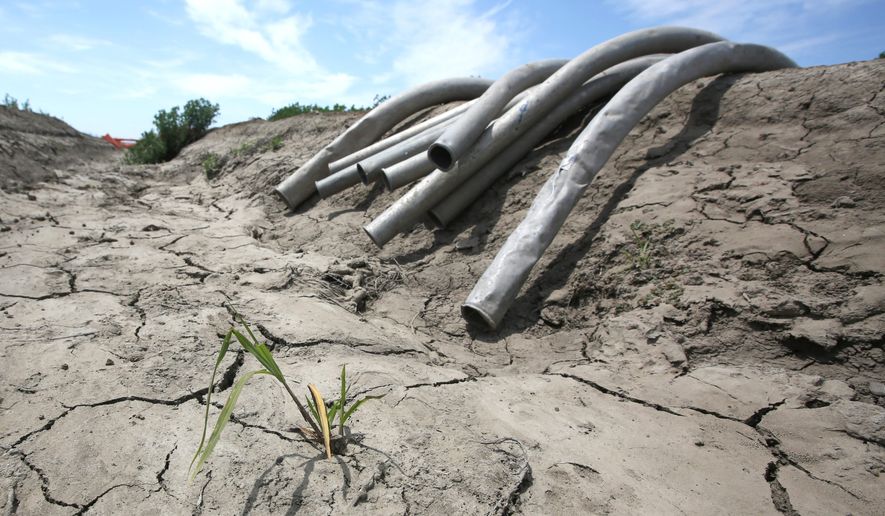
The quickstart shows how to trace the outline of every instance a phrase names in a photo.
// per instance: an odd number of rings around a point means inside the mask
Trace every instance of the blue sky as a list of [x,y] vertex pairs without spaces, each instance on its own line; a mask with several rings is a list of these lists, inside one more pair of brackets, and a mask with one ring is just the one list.
[[598,1],[484,0],[385,1],[349,0],[295,1],[278,0],[4,1],[0,3],[0,95],[7,93],[90,134],[135,137],[150,127],[155,112],[202,96],[222,106],[218,125],[269,115],[273,108],[297,101],[304,103],[369,105],[376,94],[393,94],[424,81],[443,77],[473,75],[493,78],[520,64],[541,58],[572,57],[606,39],[631,30],[662,24],[678,24],[711,30],[733,40],[773,45],[805,66],[872,59],[885,49],[885,0],[602,0]]

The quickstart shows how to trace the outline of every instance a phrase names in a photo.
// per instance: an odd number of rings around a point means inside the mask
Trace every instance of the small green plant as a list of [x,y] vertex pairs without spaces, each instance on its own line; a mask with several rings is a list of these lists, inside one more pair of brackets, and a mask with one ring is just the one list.
[[390,99],[390,95],[386,95],[376,94],[373,99],[373,103],[371,107],[373,109],[377,107],[381,104]]
[[[381,396],[367,396],[354,402],[350,408],[345,411],[346,397],[350,384],[346,381],[345,368],[341,370],[341,397],[332,403],[332,410],[328,411],[321,394],[314,385],[308,383],[310,414],[292,390],[266,344],[259,343],[245,319],[234,311],[234,320],[245,329],[244,333],[231,326],[224,338],[210,378],[207,394],[203,428],[199,445],[189,467],[191,481],[198,474],[205,462],[212,454],[224,428],[231,417],[238,399],[246,383],[255,375],[269,375],[275,378],[284,388],[296,405],[301,416],[311,428],[299,428],[303,435],[311,439],[322,443],[328,458],[332,457],[331,421],[338,415],[341,428],[341,435],[344,436],[343,427],[349,417],[366,401]],[[208,441],[206,437],[211,397],[217,372],[234,338],[249,353],[257,359],[264,368],[245,373],[235,382],[219,415]]]
[[24,111],[31,111],[30,101],[26,99],[23,103],[19,104],[19,100],[7,93],[4,97],[2,106],[9,108]]
[[881,59],[885,59],[885,51],[881,52],[880,51],[878,58]]
[[203,155],[201,163],[208,180],[214,179],[220,173],[223,163],[221,157],[217,154],[209,152]]
[[[384,395],[365,396],[361,398],[351,400],[352,402],[348,409],[347,402],[350,391],[355,382],[348,382],[346,374],[346,365],[343,364],[340,375],[340,394],[338,399],[333,401],[328,409],[327,416],[330,426],[334,423],[336,415],[338,418],[338,428],[340,436],[344,437],[347,420],[367,401],[382,398]],[[316,422],[320,422],[321,415],[315,402],[309,397],[307,401],[310,411]]]
[[311,113],[342,112],[364,111],[370,109],[365,107],[358,107],[354,105],[348,106],[337,103],[331,106],[322,106],[315,104],[302,104],[296,102],[280,108],[273,110],[271,114],[268,118],[269,121],[275,121],[299,115]]
[[251,155],[258,147],[257,142],[253,141],[247,141],[242,144],[233,151],[234,156],[239,157]]
[[265,150],[277,151],[283,147],[283,142],[281,136],[277,135],[272,138],[265,147]]
[[622,252],[632,263],[633,268],[641,270],[648,269],[651,265],[651,260],[653,253],[652,244],[650,238],[652,230],[641,221],[637,220],[631,223],[630,228],[632,239],[632,249],[626,249]]
[[204,98],[188,101],[181,111],[177,105],[169,110],[161,110],[154,116],[154,126],[156,130],[151,130],[144,132],[138,142],[127,151],[126,162],[134,164],[159,163],[171,160],[187,145],[201,139],[207,132],[209,127],[218,115],[219,109],[218,104],[212,104]]

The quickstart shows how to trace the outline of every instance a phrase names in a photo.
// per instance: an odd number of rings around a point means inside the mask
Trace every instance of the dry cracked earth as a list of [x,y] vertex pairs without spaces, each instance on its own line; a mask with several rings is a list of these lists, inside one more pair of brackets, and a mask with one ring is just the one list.
[[[885,61],[707,79],[683,87],[645,117],[587,192],[496,334],[465,327],[458,307],[576,135],[581,116],[562,126],[446,231],[419,227],[378,251],[359,228],[401,194],[363,188],[286,213],[271,187],[356,118],[351,114],[309,115],[272,123],[259,120],[219,128],[163,166],[128,166],[96,141],[44,116],[0,109],[0,448],[0,504],[6,514],[517,514],[884,514],[885,484]],[[299,393],[309,381],[334,394],[340,366],[359,376],[360,393],[386,394],[353,416],[349,450],[329,461],[297,432],[298,412],[271,378],[251,379],[214,455],[192,484],[187,469],[197,445],[212,364],[235,307],[254,323]],[[210,411],[214,418],[237,376],[259,365],[240,351],[224,360]],[[208,180],[200,164],[210,152],[220,157],[221,170]]]

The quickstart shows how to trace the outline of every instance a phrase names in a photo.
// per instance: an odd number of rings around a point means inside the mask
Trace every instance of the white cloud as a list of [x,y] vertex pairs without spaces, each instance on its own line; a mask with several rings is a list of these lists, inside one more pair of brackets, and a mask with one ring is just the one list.
[[253,81],[248,77],[241,75],[201,74],[188,74],[173,79],[179,89],[186,93],[202,97],[213,98],[217,98],[237,96],[241,96],[250,91],[253,86]]
[[208,96],[241,96],[269,104],[291,101],[295,98],[316,101],[344,96],[355,80],[350,74],[329,71],[318,63],[304,43],[314,19],[308,14],[291,12],[288,3],[280,0],[262,0],[249,9],[239,0],[187,0],[187,13],[196,24],[201,34],[220,43],[235,46],[262,59],[267,65],[253,68],[261,71],[261,81],[240,75],[185,75],[176,82],[181,89]]
[[64,73],[74,73],[76,70],[70,66],[38,54],[22,52],[8,51],[0,51],[0,72],[12,74],[25,75],[41,75],[47,72],[52,71]]
[[64,34],[59,33],[49,37],[50,42],[54,45],[59,46],[63,49],[79,51],[84,51],[103,46],[109,46],[113,45],[109,41],[105,40],[80,36],[76,35]]
[[375,69],[369,82],[377,86],[388,82],[398,88],[445,77],[473,75],[495,75],[520,62],[514,54],[518,36],[508,19],[516,14],[507,8],[510,4],[504,1],[483,12],[475,0],[439,0],[432,2],[418,2],[399,0],[382,6],[370,0],[337,0],[347,14],[334,20],[335,27],[349,36],[354,56],[361,62]]
[[478,75],[497,69],[499,64],[506,61],[511,44],[510,38],[501,31],[494,17],[496,10],[483,13],[476,12],[471,0],[439,0],[427,3],[411,2],[399,2],[393,7],[394,37],[397,47],[403,50],[393,59],[393,70],[412,83],[453,76]]
[[294,14],[281,18],[265,16],[259,10],[251,11],[243,6],[239,0],[187,0],[186,7],[188,15],[196,23],[201,34],[222,43],[237,46],[246,51],[257,55],[269,63],[288,68],[296,72],[319,71],[319,67],[311,54],[305,48],[302,41],[305,34],[312,24],[311,17],[298,14]]
[[823,16],[830,16],[860,4],[868,3],[872,0],[721,0],[714,2],[706,0],[607,0],[613,7],[635,22],[652,25],[661,24],[676,24],[713,31],[736,41],[751,42],[780,46],[784,50],[796,51],[805,50],[832,42],[841,36],[834,34],[822,35],[811,31],[809,20]]

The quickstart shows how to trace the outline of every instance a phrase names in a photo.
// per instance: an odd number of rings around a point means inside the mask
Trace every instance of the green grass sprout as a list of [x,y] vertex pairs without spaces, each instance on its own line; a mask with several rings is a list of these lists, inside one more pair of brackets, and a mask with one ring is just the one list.
[[[223,340],[211,374],[206,400],[206,406],[200,442],[188,468],[190,481],[193,481],[213,452],[227,423],[231,418],[240,394],[248,381],[256,375],[270,375],[281,383],[298,408],[301,416],[311,428],[298,428],[307,439],[321,443],[328,459],[333,457],[332,430],[336,420],[340,435],[334,438],[336,445],[343,445],[335,448],[341,454],[345,448],[347,436],[345,429],[348,420],[367,400],[383,398],[383,395],[367,396],[352,400],[352,404],[348,406],[348,395],[355,382],[347,381],[346,365],[341,368],[339,397],[327,405],[318,388],[312,384],[308,384],[309,396],[306,397],[306,407],[295,395],[267,345],[258,341],[249,324],[234,308],[230,307],[233,314],[234,323],[242,327],[243,332],[232,324]],[[235,382],[207,440],[207,435],[212,392],[215,387],[217,373],[234,340],[260,363],[263,368],[246,373]]]

